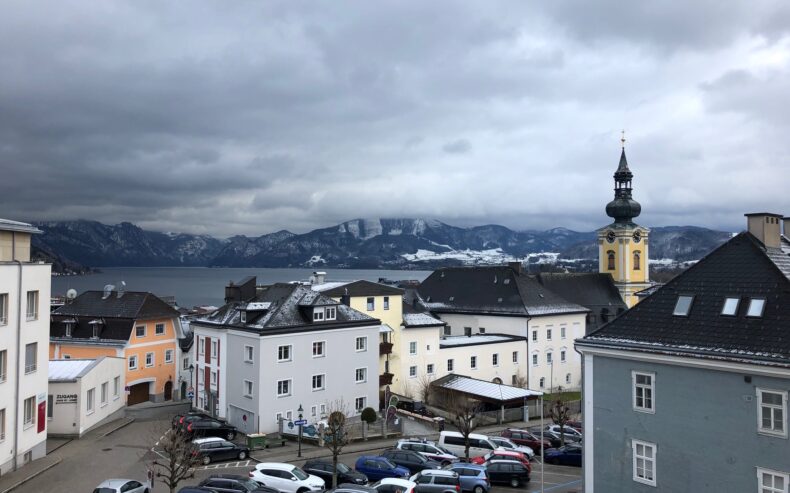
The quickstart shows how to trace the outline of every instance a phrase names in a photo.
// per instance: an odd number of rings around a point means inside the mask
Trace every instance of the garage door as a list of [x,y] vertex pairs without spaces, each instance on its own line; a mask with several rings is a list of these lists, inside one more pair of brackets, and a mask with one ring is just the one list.
[[149,382],[139,383],[140,384],[132,385],[129,389],[129,394],[127,398],[127,405],[132,405],[148,401],[149,399]]
[[228,422],[237,428],[241,433],[248,434],[257,432],[255,414],[251,412],[229,404],[228,411]]

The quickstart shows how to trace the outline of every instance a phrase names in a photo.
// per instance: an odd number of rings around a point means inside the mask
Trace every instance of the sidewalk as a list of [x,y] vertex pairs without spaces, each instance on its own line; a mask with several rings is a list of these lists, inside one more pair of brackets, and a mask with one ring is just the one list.
[[58,454],[53,454],[31,462],[21,467],[15,471],[11,472],[0,477],[0,493],[7,493],[11,491],[46,471],[58,465],[62,459]]

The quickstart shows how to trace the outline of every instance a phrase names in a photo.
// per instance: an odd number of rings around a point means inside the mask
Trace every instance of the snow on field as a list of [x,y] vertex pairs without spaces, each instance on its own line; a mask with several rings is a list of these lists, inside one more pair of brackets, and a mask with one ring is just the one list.
[[545,263],[556,263],[560,253],[549,252],[533,253],[521,258],[513,256],[507,253],[503,252],[501,248],[496,249],[478,250],[452,250],[441,252],[435,252],[430,250],[420,249],[415,253],[409,254],[401,254],[404,259],[411,262],[447,260],[456,260],[466,264],[500,264],[512,261],[517,261],[542,264]]

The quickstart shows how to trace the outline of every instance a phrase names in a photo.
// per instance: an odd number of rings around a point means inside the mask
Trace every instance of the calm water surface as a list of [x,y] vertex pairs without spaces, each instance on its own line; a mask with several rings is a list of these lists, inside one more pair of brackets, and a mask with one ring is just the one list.
[[[102,272],[83,276],[52,276],[52,296],[63,295],[70,288],[74,288],[80,293],[87,290],[101,290],[107,284],[117,284],[121,281],[125,281],[127,291],[149,291],[161,296],[174,296],[180,306],[187,307],[206,304],[219,306],[223,303],[224,287],[229,281],[239,281],[247,276],[257,276],[258,284],[307,280],[315,269],[220,268],[193,268],[164,267],[160,268],[102,268]],[[432,271],[373,270],[334,269],[321,269],[327,273],[326,282],[360,280],[376,281],[380,278],[395,280],[411,279],[423,281]]]

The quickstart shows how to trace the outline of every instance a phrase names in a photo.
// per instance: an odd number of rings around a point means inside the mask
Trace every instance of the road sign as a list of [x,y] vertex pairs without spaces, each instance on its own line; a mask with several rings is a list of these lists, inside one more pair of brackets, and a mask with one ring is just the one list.
[[291,429],[294,427],[294,423],[293,421],[289,421],[287,424],[288,428]]
[[192,391],[188,391],[187,395],[188,399],[193,400],[194,398],[194,392]]
[[294,425],[299,426],[303,426],[307,424],[307,420],[296,420],[295,422],[294,420]]

